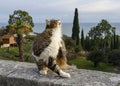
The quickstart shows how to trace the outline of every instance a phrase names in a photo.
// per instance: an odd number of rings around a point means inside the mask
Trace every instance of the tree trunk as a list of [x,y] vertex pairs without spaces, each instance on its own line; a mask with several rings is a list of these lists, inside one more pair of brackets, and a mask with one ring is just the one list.
[[23,60],[23,38],[22,34],[17,34],[18,38],[18,42],[19,54],[19,59],[22,60]]

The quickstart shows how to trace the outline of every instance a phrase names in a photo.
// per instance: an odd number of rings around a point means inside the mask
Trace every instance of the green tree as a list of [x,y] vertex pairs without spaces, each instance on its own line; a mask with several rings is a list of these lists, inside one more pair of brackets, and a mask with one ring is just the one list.
[[120,66],[120,50],[116,49],[117,50],[112,50],[109,54],[108,58],[108,62],[111,63],[116,66]]
[[78,10],[79,9],[75,8],[74,18],[73,22],[72,35],[72,39],[75,40],[77,46],[78,44],[79,46],[79,31],[80,33],[79,28],[79,23],[78,14]]
[[119,49],[120,44],[119,39],[119,35],[116,35],[116,49]]
[[94,40],[94,45],[96,45],[98,49],[100,48],[105,49],[109,48],[110,50],[111,46],[111,39],[113,35],[113,28],[109,23],[107,20],[101,19],[103,20],[99,23],[98,24],[98,25],[92,28],[91,29],[88,34],[89,34],[90,38]]
[[8,34],[9,32],[7,28],[3,26],[0,28],[0,36],[3,36],[4,34]]
[[111,42],[111,50],[115,49],[119,49],[119,37],[120,36],[116,35],[116,29],[117,28],[113,27],[113,36]]
[[81,44],[83,49],[85,49],[85,43],[84,36],[84,32],[82,28],[81,35]]
[[76,46],[75,43],[75,42],[72,38],[65,35],[63,35],[63,39],[65,43],[66,48],[69,50],[74,50],[75,46]]
[[113,34],[114,32],[113,39],[113,49],[116,49],[116,34],[115,29],[117,28],[113,27]]
[[92,51],[88,54],[87,59],[88,60],[92,61],[94,63],[94,67],[100,66],[99,65],[99,63],[104,61],[104,56],[102,51],[96,50],[97,51]]
[[116,43],[117,39],[115,38],[117,38],[115,29],[117,28],[113,27],[113,36],[111,40],[111,50],[114,49],[116,49],[116,45],[117,47]]
[[91,45],[89,36],[86,36],[85,41],[85,49],[88,51],[90,51]]
[[8,20],[9,25],[8,23],[7,28],[9,28],[9,32],[12,34],[17,34],[17,42],[19,50],[19,58],[22,59],[23,59],[23,35],[25,34],[27,34],[25,35],[30,34],[28,33],[32,31],[32,27],[34,27],[34,24],[32,18],[28,13],[28,12],[20,10],[15,10],[13,14],[9,16],[9,22]]

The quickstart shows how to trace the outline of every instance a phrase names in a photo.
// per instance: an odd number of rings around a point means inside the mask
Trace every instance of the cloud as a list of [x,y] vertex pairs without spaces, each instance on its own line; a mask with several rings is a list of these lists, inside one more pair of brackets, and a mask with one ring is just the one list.
[[113,11],[117,9],[120,9],[120,3],[118,2],[113,1],[115,0],[98,0],[100,1],[97,0],[96,1],[87,3],[80,6],[79,5],[79,9],[83,12],[106,12]]
[[[81,21],[91,21],[93,19],[92,21],[95,21],[98,19],[103,18],[108,18],[108,15],[111,21],[115,21],[115,19],[117,19],[117,20],[116,21],[120,21],[117,18],[119,18],[120,16],[120,12],[118,11],[120,8],[120,0],[57,0],[59,1],[53,0],[50,1],[46,0],[1,0],[0,11],[0,22],[5,21],[5,22],[8,21],[9,14],[12,14],[14,10],[20,9],[25,10],[32,16],[35,22],[44,22],[44,21],[47,17],[48,19],[52,18],[56,18],[60,19],[65,22],[72,22],[73,20],[74,12],[75,8],[78,8],[79,12],[79,16],[81,20],[82,19]],[[95,19],[96,17],[97,19]],[[113,16],[114,15],[116,16]]]

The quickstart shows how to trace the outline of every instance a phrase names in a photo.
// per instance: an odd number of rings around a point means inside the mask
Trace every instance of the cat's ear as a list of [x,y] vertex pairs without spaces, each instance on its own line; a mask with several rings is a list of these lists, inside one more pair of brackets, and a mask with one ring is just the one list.
[[50,25],[50,21],[46,19],[46,25]]

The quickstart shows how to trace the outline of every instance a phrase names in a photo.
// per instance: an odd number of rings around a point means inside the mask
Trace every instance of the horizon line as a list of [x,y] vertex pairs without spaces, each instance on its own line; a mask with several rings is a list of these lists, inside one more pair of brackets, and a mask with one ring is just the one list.
[[[79,22],[79,24],[82,23],[100,23],[98,22]],[[44,22],[33,22],[36,23],[46,23]],[[61,22],[64,23],[74,23],[72,22]],[[108,22],[111,23],[120,23],[120,22]],[[8,22],[0,22],[1,23],[7,24],[6,23]]]

